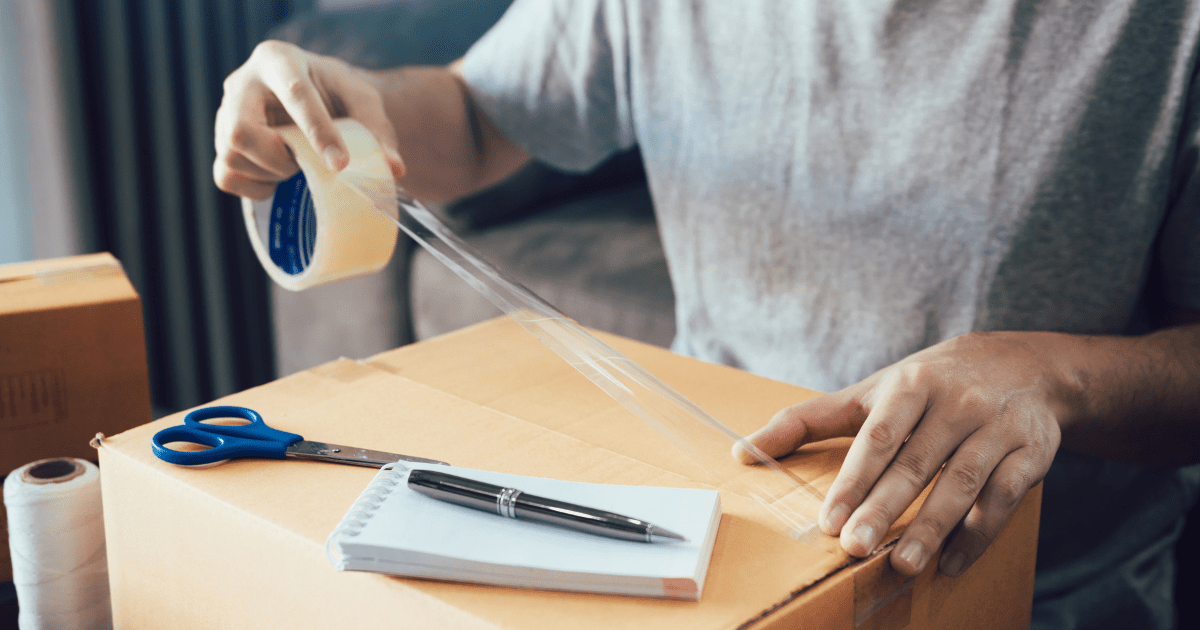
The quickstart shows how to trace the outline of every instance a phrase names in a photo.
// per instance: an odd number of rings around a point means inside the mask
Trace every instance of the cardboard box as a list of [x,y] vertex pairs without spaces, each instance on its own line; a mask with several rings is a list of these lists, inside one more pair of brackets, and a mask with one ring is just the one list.
[[145,346],[140,300],[115,258],[107,253],[0,266],[0,471],[6,473],[22,465],[42,458],[67,456],[96,459],[88,440],[98,431],[114,433],[145,423],[151,418]]
[[[115,433],[150,421],[151,411],[140,300],[115,258],[107,253],[0,266],[0,476],[25,464],[44,458],[69,456],[95,460],[97,455],[87,442],[98,432]],[[11,581],[7,536],[0,537],[0,581]]]
[[[861,561],[849,557],[831,537],[796,542],[766,520],[751,499],[723,492],[723,516],[702,601],[688,602],[512,589],[405,579],[376,574],[336,572],[324,556],[324,541],[375,472],[371,469],[298,461],[239,460],[204,469],[184,469],[160,462],[150,452],[152,433],[182,421],[179,414],[107,439],[100,453],[114,619],[116,628],[375,627],[488,628],[904,628],[1017,628],[1029,625],[1039,492],[1029,494],[989,551],[960,579],[937,575],[935,565],[912,581],[891,572],[885,553]],[[704,487],[685,474],[690,462],[513,322],[498,320],[383,354],[363,363],[341,360],[220,400],[257,409],[271,425],[317,440],[435,458],[462,466],[583,481]],[[726,368],[675,356],[661,349],[608,336],[604,338],[741,433],[757,428],[779,408],[815,393]],[[783,462],[790,471],[821,489],[828,488],[849,443],[845,440],[808,448]],[[916,511],[911,509],[887,537],[893,542]],[[747,474],[771,474],[750,466]]]

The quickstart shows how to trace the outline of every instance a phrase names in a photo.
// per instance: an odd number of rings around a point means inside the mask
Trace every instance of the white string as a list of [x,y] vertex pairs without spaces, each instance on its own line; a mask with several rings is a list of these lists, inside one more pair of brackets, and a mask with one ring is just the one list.
[[[110,629],[112,625],[102,514],[99,471],[95,465],[84,460],[65,458],[31,463],[16,470],[4,480],[4,500],[8,516],[9,542],[13,565],[13,581],[17,592],[20,630],[85,630]],[[48,461],[70,463],[78,476],[40,479],[28,473]]]

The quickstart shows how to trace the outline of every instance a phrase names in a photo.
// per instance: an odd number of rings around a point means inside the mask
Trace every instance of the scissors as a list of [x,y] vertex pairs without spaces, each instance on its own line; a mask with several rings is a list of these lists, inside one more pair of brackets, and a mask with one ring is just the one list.
[[[337,463],[378,468],[386,464],[400,461],[447,465],[441,461],[320,442],[303,440],[303,436],[269,427],[256,411],[238,406],[213,406],[192,411],[185,416],[183,425],[166,428],[156,433],[152,439],[152,451],[159,458],[169,463],[185,466],[197,466],[211,464],[233,458],[252,457],[281,459],[286,458]],[[180,451],[165,446],[176,442],[197,444],[211,447],[200,451]],[[218,418],[247,419],[248,424],[236,425],[208,424],[201,421]]]

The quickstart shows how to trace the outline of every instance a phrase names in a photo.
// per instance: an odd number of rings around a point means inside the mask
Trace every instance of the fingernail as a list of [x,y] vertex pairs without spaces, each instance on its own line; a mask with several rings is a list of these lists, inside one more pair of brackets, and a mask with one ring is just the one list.
[[925,561],[925,551],[923,545],[917,541],[910,541],[900,552],[899,559],[919,571],[923,568]]
[[949,576],[954,577],[960,576],[964,569],[965,559],[960,553],[954,553],[941,562],[941,572]]
[[331,170],[338,171],[342,169],[342,163],[346,157],[344,151],[335,145],[331,145],[324,150],[323,154],[323,158],[326,164]]
[[836,535],[845,523],[849,515],[849,509],[847,505],[843,504],[838,504],[829,510],[822,521],[822,527],[826,534],[831,535]]
[[732,451],[733,456],[735,459],[743,464],[752,464],[757,462],[756,458],[749,449],[748,444],[745,439],[735,442]]
[[870,524],[863,523],[856,526],[847,539],[843,547],[853,555],[861,557],[867,555],[874,548],[874,529]]

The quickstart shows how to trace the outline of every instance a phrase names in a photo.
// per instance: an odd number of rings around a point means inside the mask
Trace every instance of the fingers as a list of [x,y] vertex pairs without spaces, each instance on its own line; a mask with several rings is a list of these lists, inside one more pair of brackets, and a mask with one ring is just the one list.
[[[299,168],[283,140],[269,125],[269,109],[277,107],[275,95],[257,77],[256,61],[251,61],[230,75],[224,83],[225,91],[214,121],[214,141],[216,156],[213,166],[214,181],[220,189],[233,194],[258,199],[270,197],[276,183],[293,175]],[[261,60],[262,55],[256,49],[256,53]]]
[[221,190],[260,199],[270,195],[266,188],[293,175],[299,168],[286,145],[270,125],[292,122],[302,131],[315,151],[332,171],[341,171],[351,162],[349,152],[333,121],[334,115],[355,117],[379,140],[393,176],[402,177],[406,169],[397,149],[396,134],[384,108],[382,96],[361,72],[335,59],[306,52],[288,43],[269,41],[258,45],[248,61],[225,80],[225,95],[215,123],[217,158],[213,167],[214,179]]
[[[230,168],[239,174],[257,179],[281,181],[295,174],[300,168],[282,139],[277,132],[263,124],[256,124],[244,118],[225,121],[219,113],[215,143],[219,160],[225,160]],[[228,130],[221,129],[224,126],[230,126]]]
[[[250,122],[241,122],[234,130],[217,136],[217,155],[213,167],[214,182],[222,191],[253,199],[264,199],[272,196],[276,184],[292,176],[299,168],[283,142],[273,130]],[[222,124],[219,116],[218,127]]]
[[322,80],[327,83],[326,90],[343,95],[341,100],[346,103],[348,115],[362,123],[380,143],[394,177],[399,178],[404,176],[406,169],[398,149],[396,134],[391,121],[386,112],[381,94],[353,72],[327,73]]
[[[747,437],[748,441],[771,457],[776,458],[788,455],[804,444],[837,437],[854,437],[868,413],[851,390],[836,393],[817,397],[779,411],[764,427]],[[754,463],[758,459],[736,442],[733,453],[735,459],[746,464]]]
[[313,148],[331,170],[340,171],[349,163],[349,154],[334,124],[326,103],[313,79],[306,59],[288,45],[277,42],[267,42],[258,46],[252,56],[264,59],[254,61],[266,70],[258,75],[260,79],[279,101],[283,108],[308,139]]
[[[827,535],[839,535],[854,510],[861,504],[926,411],[930,398],[924,389],[909,387],[893,374],[880,383],[874,395],[875,402],[850,448],[841,469],[830,488],[817,521]],[[855,531],[852,537],[859,541],[874,540],[883,534],[883,530]],[[843,540],[843,547],[855,554],[859,549]]]
[[975,505],[969,511],[959,527],[951,533],[938,565],[942,573],[951,576],[961,575],[979,558],[995,538],[1008,520],[1025,494],[1040,481],[1044,474],[1026,454],[1026,449],[1020,449],[1011,453],[1000,462],[983,488]]
[[251,199],[260,200],[270,198],[275,192],[277,181],[267,181],[255,180],[241,175],[229,170],[225,163],[219,161],[214,163],[214,180],[221,190],[239,196]]
[[[968,437],[950,457],[916,517],[906,530],[891,556],[893,566],[902,573],[914,575],[923,569],[935,551],[969,511],[998,464],[1015,446],[998,431],[980,430]],[[938,462],[945,461],[945,457],[928,457],[922,465],[919,454],[930,452],[930,435],[917,431],[864,503],[850,519],[852,532],[866,524],[881,533],[905,511],[937,471]],[[843,548],[848,549],[856,544],[862,545],[856,555],[865,555],[878,543],[878,539],[867,542],[851,540],[849,547],[843,535]],[[923,444],[912,444],[919,439]]]
[[285,160],[284,164],[265,162],[261,165],[252,160],[251,156],[258,156],[262,155],[246,151],[227,150],[223,152],[219,152],[217,162],[225,167],[230,172],[244,178],[267,182],[278,182],[288,179],[300,169],[289,154],[285,154],[280,161]]

